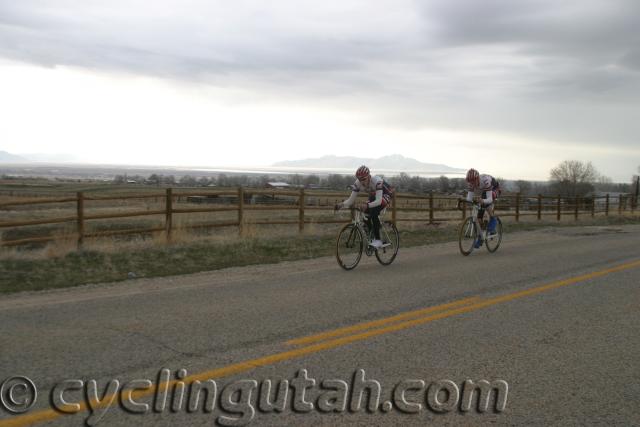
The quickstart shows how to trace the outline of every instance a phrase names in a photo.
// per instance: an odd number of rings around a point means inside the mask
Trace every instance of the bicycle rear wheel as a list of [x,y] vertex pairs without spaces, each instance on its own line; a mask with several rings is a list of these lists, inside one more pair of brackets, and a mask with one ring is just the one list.
[[394,260],[397,255],[399,248],[399,234],[394,224],[390,222],[384,222],[381,224],[380,235],[384,247],[376,249],[375,255],[380,264],[385,265],[390,265]]
[[496,234],[491,236],[488,235],[485,244],[487,249],[490,253],[494,253],[500,245],[502,239],[503,229],[501,221],[497,216],[496,218],[497,222],[496,227]]
[[357,266],[361,258],[364,244],[362,232],[353,224],[346,224],[339,233],[336,244],[336,258],[339,265],[346,270],[351,270]]
[[470,254],[474,249],[474,245],[478,236],[477,229],[473,220],[470,216],[461,224],[459,231],[459,248],[462,255],[466,256]]

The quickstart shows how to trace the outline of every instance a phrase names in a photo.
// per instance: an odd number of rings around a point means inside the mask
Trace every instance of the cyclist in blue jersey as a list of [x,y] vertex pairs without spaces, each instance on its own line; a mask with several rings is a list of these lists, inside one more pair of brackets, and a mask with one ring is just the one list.
[[[496,233],[497,220],[494,216],[494,204],[500,192],[499,182],[491,175],[481,174],[476,170],[472,168],[468,170],[466,177],[467,187],[467,194],[466,201],[471,202],[477,190],[481,193],[479,200],[480,206],[478,213],[478,219],[482,221],[486,209],[490,218],[487,229],[490,236]],[[482,237],[479,235],[474,247],[479,248],[482,244]]]

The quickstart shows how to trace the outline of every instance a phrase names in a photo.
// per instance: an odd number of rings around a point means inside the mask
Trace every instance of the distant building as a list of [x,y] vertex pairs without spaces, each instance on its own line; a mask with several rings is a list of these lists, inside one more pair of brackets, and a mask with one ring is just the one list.
[[329,187],[318,185],[320,184],[308,184],[304,186],[306,189],[315,190],[329,190]]
[[267,182],[265,185],[266,188],[281,189],[287,189],[292,187],[289,183],[283,182]]
[[623,197],[628,196],[628,193],[616,192],[600,192],[597,191],[588,193],[585,197],[588,198],[595,198],[595,202],[596,206],[604,206],[606,203],[606,199],[607,193],[609,196],[609,203],[617,205],[619,202],[621,196]]

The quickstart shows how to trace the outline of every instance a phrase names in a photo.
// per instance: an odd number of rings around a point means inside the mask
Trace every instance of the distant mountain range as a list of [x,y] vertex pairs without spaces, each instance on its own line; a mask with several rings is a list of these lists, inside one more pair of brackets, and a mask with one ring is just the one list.
[[367,165],[375,174],[378,170],[382,172],[387,171],[413,173],[421,173],[436,174],[440,173],[447,174],[463,173],[465,170],[448,166],[443,164],[424,163],[414,159],[397,154],[376,158],[364,158],[330,155],[316,158],[288,161],[283,161],[273,164],[274,167],[279,167],[313,169],[355,169],[361,165]]
[[[442,164],[426,163],[397,154],[376,158],[365,158],[329,155],[317,158],[277,162],[271,166],[253,167],[229,167],[218,169],[213,169],[205,167],[195,168],[177,168],[186,170],[190,169],[204,171],[211,171],[216,170],[223,173],[232,173],[289,174],[296,173],[325,175],[330,174],[341,174],[352,175],[360,165],[367,165],[371,170],[373,174],[392,176],[404,173],[414,176],[458,175],[464,173],[465,170]],[[5,165],[5,169],[10,164],[18,166],[25,164],[45,165],[50,164],[82,167],[83,165],[71,156],[62,154],[24,154],[18,155],[0,150],[0,163]],[[95,168],[99,165],[87,164],[83,166]],[[118,166],[112,165],[110,166],[127,168],[132,166],[122,165]],[[170,165],[165,168],[172,168]]]
[[10,153],[9,152],[0,150],[0,163],[22,163],[41,162],[60,163],[73,162],[77,160],[72,155],[64,154],[56,154],[38,153],[18,155]]
[[5,151],[0,151],[0,162],[13,163],[28,162],[29,160],[23,157],[16,155],[10,153]]

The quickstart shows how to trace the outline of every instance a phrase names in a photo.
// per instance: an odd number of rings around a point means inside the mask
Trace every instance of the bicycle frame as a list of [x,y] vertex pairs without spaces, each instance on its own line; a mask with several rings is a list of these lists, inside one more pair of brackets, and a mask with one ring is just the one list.
[[[478,213],[480,209],[480,208],[479,204],[474,202],[472,205],[472,209],[471,214],[472,221],[478,232],[477,234],[480,236],[482,231],[482,227],[478,217]],[[484,239],[486,235],[482,234],[482,238]]]
[[[367,243],[371,243],[373,239],[373,229],[365,230],[365,222],[368,215],[359,209],[354,209],[354,213],[352,221],[353,224],[360,229],[363,234],[367,239]],[[379,213],[379,218],[382,225],[384,215],[386,212],[386,208]],[[381,227],[381,233],[383,228]]]
[[[338,236],[336,251],[336,255],[339,265],[346,270],[350,270],[356,267],[360,260],[361,255],[364,253],[368,256],[375,255],[378,261],[383,265],[390,265],[397,255],[399,243],[399,235],[394,225],[387,222],[381,221],[380,237],[384,244],[380,247],[372,246],[374,238],[373,227],[365,227],[367,214],[357,209],[352,211],[352,218],[351,222],[343,227]],[[355,249],[359,254],[351,252],[355,258],[352,262],[344,260],[350,258],[349,251]],[[341,257],[341,248],[347,249],[344,253],[347,258]],[[383,216],[386,210],[384,208],[380,213],[379,218]]]
[[494,253],[499,247],[502,241],[503,232],[502,229],[502,223],[499,217],[494,214],[492,218],[495,218],[496,228],[495,232],[489,233],[488,223],[484,219],[484,215],[478,219],[479,212],[482,207],[479,202],[469,202],[463,199],[459,199],[458,204],[458,209],[463,210],[463,203],[472,203],[471,215],[464,218],[458,232],[458,241],[460,252],[465,256],[469,255],[474,249],[484,245],[490,253]]
[[[481,237],[482,241],[485,242],[488,240],[493,240],[495,236],[489,236],[488,233],[487,227],[483,227],[479,220],[478,215],[480,208],[480,204],[474,201],[475,202],[471,202],[472,206],[470,217],[472,221],[473,226],[476,227],[477,235]],[[484,214],[483,219],[484,221]]]

